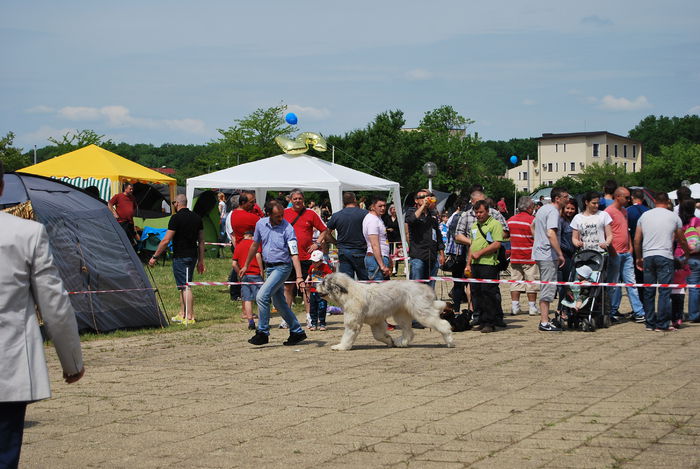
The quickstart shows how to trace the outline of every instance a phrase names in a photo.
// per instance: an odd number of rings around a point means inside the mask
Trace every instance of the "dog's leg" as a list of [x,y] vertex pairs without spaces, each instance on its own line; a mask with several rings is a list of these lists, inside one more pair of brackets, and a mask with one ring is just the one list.
[[420,322],[425,326],[436,330],[441,333],[445,342],[449,348],[455,347],[454,341],[452,335],[452,330],[450,324],[446,321],[437,317],[431,316],[421,318]]
[[361,329],[362,324],[345,324],[345,330],[340,343],[331,347],[332,350],[350,350],[352,347],[357,336]]
[[386,324],[383,320],[381,323],[371,325],[371,328],[374,338],[379,341],[384,343],[390,347],[394,347],[394,342],[391,336],[387,334],[386,329]]
[[396,321],[402,332],[402,335],[395,342],[396,347],[408,347],[414,336],[412,325],[412,317],[408,314],[403,311],[399,313],[395,313],[394,318]]

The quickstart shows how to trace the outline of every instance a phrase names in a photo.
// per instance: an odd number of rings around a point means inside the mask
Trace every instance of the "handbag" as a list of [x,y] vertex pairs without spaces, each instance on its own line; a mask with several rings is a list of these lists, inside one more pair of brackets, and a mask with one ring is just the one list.
[[[502,243],[501,243],[500,247],[498,251],[497,260],[497,267],[500,273],[507,270],[509,265],[509,260],[506,253],[506,250]],[[486,240],[489,245],[493,243],[493,241],[489,242],[481,227],[478,222],[475,222],[479,231],[484,239]]]
[[446,257],[444,262],[441,268],[442,268],[443,271],[452,271],[457,261],[457,255],[453,254],[448,254]]

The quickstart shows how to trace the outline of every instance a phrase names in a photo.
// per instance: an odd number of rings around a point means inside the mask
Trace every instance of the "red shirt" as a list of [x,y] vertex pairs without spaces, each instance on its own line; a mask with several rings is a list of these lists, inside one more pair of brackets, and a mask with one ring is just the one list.
[[257,214],[240,209],[234,209],[230,215],[231,218],[230,223],[233,231],[235,246],[243,239],[244,232],[248,231],[254,232],[255,225],[260,218]]
[[[326,226],[321,219],[313,210],[305,209],[303,213],[293,225],[297,240],[300,261],[309,260],[311,255],[307,250],[309,246],[313,243],[313,234],[314,228],[321,232],[326,231]],[[291,224],[297,218],[298,214],[293,208],[287,208],[284,212],[284,219]]]
[[535,217],[527,212],[522,211],[507,220],[508,228],[510,233],[511,251],[510,262],[516,264],[534,264],[532,257],[532,249],[534,242],[534,238],[532,234],[531,227]]
[[619,209],[615,208],[612,204],[604,210],[611,216],[612,220],[611,227],[613,235],[612,245],[617,253],[625,253],[629,252],[629,242],[630,244],[627,210],[623,206]]
[[109,202],[114,207],[118,217],[117,219],[118,223],[127,222],[133,223],[133,218],[136,212],[136,200],[133,194],[127,195],[120,193],[112,197]]
[[[328,264],[323,260],[316,269],[313,264],[310,267],[308,272],[309,280],[312,282],[319,281],[329,274],[333,273],[333,271]],[[309,287],[310,292],[316,292],[316,283],[311,283]]]
[[[250,247],[253,243],[253,239],[243,239],[237,243],[232,256],[232,259],[238,262],[239,267],[243,267],[247,259]],[[252,258],[245,275],[260,275],[261,273],[260,266],[258,265],[256,257]],[[260,247],[258,252],[261,252]]]

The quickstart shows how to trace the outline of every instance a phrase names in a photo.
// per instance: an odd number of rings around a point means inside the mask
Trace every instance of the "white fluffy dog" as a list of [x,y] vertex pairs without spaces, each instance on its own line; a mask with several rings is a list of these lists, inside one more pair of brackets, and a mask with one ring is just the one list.
[[[317,291],[322,297],[326,297],[341,305],[343,310],[345,331],[339,344],[332,346],[332,350],[351,350],[363,323],[370,324],[374,338],[390,346],[407,347],[413,338],[412,322],[413,318],[427,327],[435,329],[441,333],[448,347],[454,347],[450,324],[439,316],[446,304],[445,302],[436,300],[434,291],[425,284],[409,281],[391,281],[382,283],[362,284],[341,273],[327,275],[317,287]],[[386,321],[387,317],[393,317],[402,330],[402,336],[395,341],[387,333]]]

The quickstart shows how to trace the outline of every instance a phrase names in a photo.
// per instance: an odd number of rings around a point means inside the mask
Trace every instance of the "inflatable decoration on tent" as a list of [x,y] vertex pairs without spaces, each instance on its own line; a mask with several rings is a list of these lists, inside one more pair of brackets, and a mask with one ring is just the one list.
[[[141,263],[130,245],[125,233],[105,204],[82,190],[57,180],[28,174],[8,173],[4,177],[5,189],[0,199],[0,208],[17,216],[38,221],[44,225],[47,231],[52,254],[66,289],[70,292],[77,292],[69,295],[81,331],[107,332],[119,329],[167,326],[167,321],[158,306],[154,292]],[[92,291],[114,291],[118,292],[88,293]]]
[[296,139],[291,139],[279,136],[275,138],[275,141],[285,154],[296,155],[302,154],[309,150],[310,145],[315,151],[323,152],[327,150],[327,145],[325,139],[319,134],[311,132],[304,132],[299,134]]

